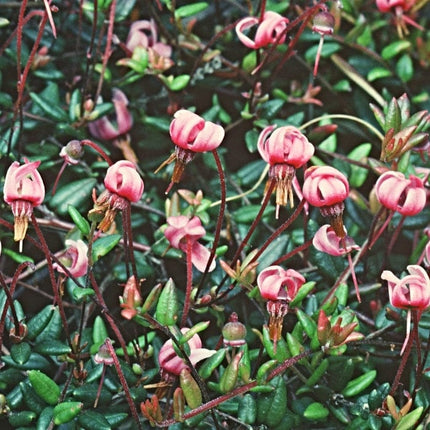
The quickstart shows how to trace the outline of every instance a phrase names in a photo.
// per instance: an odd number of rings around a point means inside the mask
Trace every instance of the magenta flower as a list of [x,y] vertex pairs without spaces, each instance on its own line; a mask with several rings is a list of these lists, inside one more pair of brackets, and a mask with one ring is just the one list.
[[279,266],[270,266],[259,273],[257,279],[257,283],[261,296],[268,300],[267,305],[267,309],[269,313],[269,332],[271,339],[277,342],[280,338],[283,324],[283,320],[289,309],[289,304],[296,296],[299,290],[306,281],[304,277],[298,272],[293,269],[286,270]]
[[341,256],[346,254],[354,250],[359,250],[360,248],[349,235],[342,238],[338,236],[330,225],[326,224],[318,229],[312,241],[315,248],[320,251],[328,254],[334,256]]
[[146,49],[151,48],[159,55],[163,57],[170,57],[172,53],[172,48],[168,45],[158,41],[157,28],[155,22],[152,20],[139,20],[134,22],[130,27],[129,33],[126,42],[126,46],[129,51],[133,52],[136,47],[141,47]]
[[421,266],[415,265],[410,265],[406,267],[409,274],[401,279],[397,278],[391,271],[384,270],[380,277],[388,282],[389,299],[391,304],[395,307],[408,310],[407,318],[406,337],[400,354],[402,354],[406,346],[410,333],[411,311],[418,311],[418,320],[423,311],[430,305],[430,280],[428,274]]
[[158,167],[157,172],[166,165],[175,161],[175,166],[170,185],[166,191],[167,194],[173,184],[179,182],[181,178],[186,164],[192,160],[196,153],[211,151],[216,149],[221,143],[225,136],[225,132],[222,126],[206,121],[198,115],[188,110],[181,109],[174,114],[174,118],[170,125],[170,135],[173,142],[176,146],[173,154]]
[[38,206],[43,202],[45,195],[45,189],[43,181],[37,169],[41,161],[30,162],[24,158],[24,164],[20,165],[17,161],[13,162],[7,171],[4,186],[4,201],[10,205],[14,218],[14,241],[22,241],[25,237],[28,226],[28,218],[32,215],[34,207]]
[[[174,348],[172,340],[168,339],[164,344],[159,351],[158,360],[160,366],[161,372],[167,376],[174,375],[179,376],[182,370],[189,369],[183,358],[179,357]],[[193,366],[200,361],[210,357],[217,352],[216,351],[203,348],[201,340],[198,334],[194,334],[187,343],[190,351],[188,357]],[[182,328],[181,331],[183,335],[188,332],[190,328]]]
[[385,207],[393,211],[398,212],[404,216],[412,216],[417,214],[422,211],[426,204],[426,192],[422,180],[416,176],[410,175],[409,179],[406,179],[403,173],[395,171],[386,171],[378,179],[375,185],[375,191],[378,201]]
[[292,182],[294,178],[296,169],[302,167],[311,158],[314,153],[314,147],[302,133],[296,128],[292,126],[287,126],[281,127],[273,131],[276,126],[267,126],[260,134],[258,141],[258,149],[261,156],[270,166],[269,173],[269,180],[266,185],[266,192],[270,184],[270,180],[275,180],[276,198],[277,209],[276,212],[276,219],[278,216],[279,205],[286,206],[288,198],[291,206],[293,205]]
[[127,107],[128,105],[128,100],[125,94],[120,90],[115,88],[111,91],[113,92],[112,101],[114,105],[116,120],[115,122],[111,121],[108,116],[104,116],[96,120],[89,123],[88,125],[90,133],[96,138],[102,140],[113,140],[129,132],[133,124],[133,119],[131,114]]
[[[65,242],[67,249],[58,257],[61,263],[67,268],[69,273],[74,277],[79,277],[83,276],[87,273],[88,265],[88,248],[86,244],[81,240],[76,240],[67,239]],[[68,273],[58,264],[54,262],[53,266],[57,271],[64,274],[68,277]]]
[[[243,44],[249,48],[254,49],[262,48],[274,43],[281,44],[286,40],[286,34],[285,30],[288,24],[289,20],[275,12],[267,11],[264,15],[262,20],[257,17],[248,17],[244,18],[238,22],[235,28],[238,38]],[[258,26],[253,41],[247,34],[246,36],[245,31],[257,25]]]
[[330,166],[315,166],[308,168],[305,172],[305,177],[303,187],[303,196],[312,206],[319,207],[322,215],[330,218],[330,223],[337,235],[342,238],[345,236],[342,218],[344,207],[344,200],[349,196],[349,185],[346,177],[338,170]]
[[376,0],[376,3],[377,7],[380,11],[385,13],[390,12],[394,9],[400,8],[401,10],[406,11],[410,9],[411,7],[415,2],[414,0]]
[[394,23],[396,26],[399,37],[409,34],[407,26],[408,24],[413,26],[424,32],[424,28],[414,21],[411,17],[406,14],[417,2],[416,0],[376,0],[376,5],[379,10],[384,13],[393,13],[394,17]]
[[[168,227],[165,230],[164,234],[171,246],[184,252],[187,252],[187,244],[189,240],[191,243],[191,259],[192,263],[200,272],[204,272],[208,261],[210,257],[210,251],[197,241],[207,233],[201,223],[200,219],[196,216],[192,217],[191,219],[183,215],[178,216],[172,216],[167,218]],[[208,271],[213,271],[215,268],[215,261],[212,261]]]
[[136,169],[136,167],[132,162],[124,160],[120,160],[108,168],[104,181],[106,189],[98,198],[93,209],[89,212],[90,217],[95,219],[101,215],[105,215],[97,227],[104,232],[107,231],[110,226],[113,222],[116,215],[117,211],[122,211],[127,208],[130,203],[139,201],[143,193],[144,187],[144,183]]

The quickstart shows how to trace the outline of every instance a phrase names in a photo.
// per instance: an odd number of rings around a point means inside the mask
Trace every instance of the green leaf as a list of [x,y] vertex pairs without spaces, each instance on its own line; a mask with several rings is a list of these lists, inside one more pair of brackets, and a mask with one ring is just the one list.
[[377,375],[377,370],[372,370],[348,382],[345,388],[343,389],[342,394],[346,397],[351,397],[355,396],[359,394],[364,390],[373,382]]
[[67,122],[69,118],[66,112],[53,101],[54,100],[47,99],[33,92],[30,92],[30,96],[34,103],[49,117],[54,120],[61,122]]
[[2,248],[2,253],[8,256],[17,263],[20,264],[25,262],[29,262],[34,263],[34,261],[32,258],[21,253],[16,252],[8,248]]
[[102,413],[97,412],[93,410],[87,410],[79,415],[78,421],[81,426],[86,429],[109,430],[112,428],[110,424]]
[[367,79],[370,82],[372,82],[379,79],[387,77],[392,75],[391,71],[383,67],[376,67],[372,69],[368,72]]
[[175,19],[180,19],[195,15],[201,12],[206,9],[209,5],[207,2],[196,2],[198,3],[183,6],[176,9],[175,12]]
[[421,406],[404,416],[396,426],[395,429],[398,430],[408,430],[414,428],[421,415],[423,411],[423,406]]
[[104,236],[98,239],[93,243],[92,252],[92,257],[94,262],[98,261],[102,257],[108,254],[119,242],[121,238],[121,234],[113,234],[111,235]]
[[410,81],[414,75],[414,68],[412,60],[409,54],[404,54],[399,60],[396,65],[396,72],[402,81],[406,83]]
[[87,178],[79,180],[64,185],[59,188],[56,193],[51,199],[49,203],[50,207],[56,210],[59,214],[64,215],[68,212],[69,205],[76,207],[81,207],[86,200],[90,201],[90,195],[92,190],[96,184],[97,180],[94,178]]
[[27,362],[31,354],[31,349],[30,345],[26,342],[22,342],[17,344],[12,345],[11,349],[10,354],[12,358],[17,364],[21,364],[21,365]]
[[175,77],[168,85],[170,90],[173,91],[180,91],[184,89],[188,84],[190,80],[190,75],[189,75],[183,74],[185,75],[180,75]]
[[393,42],[387,46],[382,50],[381,56],[386,60],[390,59],[396,56],[403,51],[410,48],[411,46],[411,42],[407,41],[409,40],[398,40],[394,42]]
[[323,420],[328,416],[329,412],[329,410],[322,405],[322,404],[318,402],[314,402],[309,405],[305,410],[303,415],[306,419],[313,420]]
[[[365,181],[369,173],[369,169],[352,164],[351,165],[351,172],[348,179],[351,187],[360,187]],[[359,145],[355,148],[348,154],[348,158],[360,162],[366,161],[365,160],[370,153],[372,146],[370,143],[364,143]]]
[[67,423],[74,419],[80,412],[83,407],[83,402],[70,401],[72,402],[65,402],[57,404],[54,408],[53,415],[55,425],[59,425]]
[[55,405],[58,401],[60,397],[61,392],[60,388],[55,381],[45,374],[38,370],[32,370],[28,372],[28,376],[29,380],[35,391],[39,396],[41,398],[50,405]]
[[68,212],[73,221],[83,235],[87,236],[89,234],[90,230],[90,225],[88,221],[83,217],[75,207],[69,204],[68,207]]

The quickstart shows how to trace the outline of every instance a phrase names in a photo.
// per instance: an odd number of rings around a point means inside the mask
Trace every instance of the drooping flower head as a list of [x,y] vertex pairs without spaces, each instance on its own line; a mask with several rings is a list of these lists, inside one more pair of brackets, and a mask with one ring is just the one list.
[[[191,259],[192,263],[200,272],[204,272],[210,257],[210,251],[197,241],[205,236],[206,232],[200,220],[196,215],[191,218],[184,215],[180,215],[178,216],[172,216],[167,218],[167,222],[168,226],[165,231],[164,234],[172,247],[179,249],[186,253],[188,248],[188,242],[190,242],[191,248]],[[215,261],[212,261],[208,271],[213,271],[215,268]]]
[[295,170],[303,166],[311,158],[314,153],[314,147],[308,140],[296,127],[290,126],[286,126],[275,129],[276,126],[267,126],[260,134],[258,141],[258,149],[261,156],[270,166],[269,171],[269,180],[266,185],[266,193],[271,180],[275,180],[276,198],[276,203],[277,207],[276,214],[278,218],[279,205],[286,206],[288,199],[292,207],[293,205],[292,182],[295,175]]
[[406,179],[403,173],[396,171],[386,171],[378,179],[375,185],[375,193],[379,202],[386,208],[399,213],[405,216],[412,216],[417,214],[422,211],[426,204],[426,193],[423,182],[421,179],[413,175]]
[[129,33],[126,42],[126,47],[132,53],[136,47],[140,47],[154,50],[159,55],[163,57],[170,57],[172,52],[171,46],[158,41],[157,27],[153,19],[149,20],[139,20],[134,22],[130,27]]
[[40,165],[40,161],[29,162],[26,158],[21,166],[18,161],[13,162],[7,171],[4,186],[4,201],[10,205],[14,218],[14,241],[22,241],[25,237],[28,225],[28,218],[32,215],[34,207],[38,206],[43,202],[45,195],[45,189],[43,181],[37,169]]
[[[275,12],[271,11],[265,12],[262,20],[257,17],[248,17],[244,18],[238,22],[235,28],[239,40],[247,47],[253,49],[258,49],[275,43],[280,44],[284,43],[286,36],[285,30],[288,24],[289,20]],[[257,29],[255,34],[254,41],[244,32],[257,25]]]
[[117,211],[123,211],[130,203],[139,201],[142,196],[144,189],[144,183],[136,169],[135,163],[125,160],[120,160],[108,168],[104,181],[106,189],[98,198],[95,203],[94,207],[89,214],[92,217],[96,217],[101,214],[104,216],[97,228],[103,231],[107,231],[116,216]]
[[303,187],[303,196],[311,205],[319,208],[322,215],[330,219],[330,223],[337,235],[342,238],[346,235],[343,225],[342,216],[344,209],[344,200],[349,196],[349,184],[347,178],[338,170],[330,166],[314,166],[309,168],[305,172],[305,177]]
[[167,194],[173,184],[179,182],[181,178],[186,164],[192,160],[196,153],[212,151],[220,145],[225,136],[225,132],[222,126],[206,121],[198,115],[185,109],[181,109],[174,114],[174,118],[170,125],[170,136],[175,146],[175,152],[164,162],[160,166],[156,171],[157,172],[166,165],[175,161],[175,166],[170,185],[166,191]]
[[274,265],[266,268],[257,276],[257,283],[261,296],[268,300],[267,305],[267,309],[269,313],[269,331],[271,339],[277,341],[280,337],[282,330],[284,316],[288,313],[289,304],[295,297],[302,286],[306,281],[300,273],[293,269],[285,269],[279,266]]
[[[71,275],[75,277],[81,277],[87,273],[88,265],[88,246],[80,239],[76,240],[68,239],[65,242],[67,249],[58,257],[61,262],[68,270]],[[53,265],[55,269],[59,272],[64,274],[68,276],[68,274],[59,264],[55,263]]]
[[417,2],[416,0],[376,0],[376,5],[379,10],[384,13],[392,13],[394,16],[394,22],[396,26],[399,37],[409,34],[407,27],[408,24],[413,26],[423,31],[425,29],[415,22],[411,17],[406,14],[406,12],[410,11]]
[[90,133],[96,138],[102,140],[113,140],[128,133],[132,127],[133,123],[133,118],[128,108],[128,100],[125,94],[120,90],[115,87],[112,91],[112,100],[115,111],[115,121],[109,119],[108,116],[104,116],[96,120],[89,123],[88,125]]
[[326,224],[319,228],[314,237],[312,241],[314,247],[318,250],[327,254],[334,256],[341,256],[346,254],[354,250],[359,250],[360,248],[354,241],[350,236],[345,235],[345,237],[341,238],[336,234],[334,230],[330,225]]
[[417,265],[410,265],[406,267],[409,274],[400,279],[388,270],[384,270],[381,275],[381,279],[386,280],[388,284],[389,299],[392,306],[402,309],[408,310],[407,319],[407,334],[400,354],[402,354],[409,338],[411,317],[411,310],[419,312],[418,317],[430,304],[430,279],[425,269]]
[[[158,360],[163,377],[168,378],[173,375],[179,376],[182,370],[189,368],[183,358],[178,355],[173,346],[173,341],[170,339],[164,343],[159,352]],[[210,357],[217,352],[216,351],[202,348],[202,342],[198,334],[194,334],[187,343],[190,351],[188,357],[193,366],[200,361]],[[182,328],[181,331],[183,335],[188,332],[190,328]]]

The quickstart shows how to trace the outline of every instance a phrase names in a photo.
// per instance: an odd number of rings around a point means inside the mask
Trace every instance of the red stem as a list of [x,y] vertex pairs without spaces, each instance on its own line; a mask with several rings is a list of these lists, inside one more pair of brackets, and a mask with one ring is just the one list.
[[113,165],[113,163],[109,156],[106,153],[106,152],[101,149],[99,145],[98,145],[94,142],[88,139],[85,139],[80,142],[83,145],[89,146],[97,152],[98,152],[101,157],[107,162],[109,166]]
[[105,342],[105,343],[114,362],[114,365],[116,370],[122,387],[123,387],[125,395],[134,419],[139,429],[142,429],[140,422],[136,407],[131,396],[130,390],[126,380],[119,361],[112,344],[111,340],[108,337]]
[[186,259],[187,275],[187,279],[185,297],[184,305],[181,320],[181,327],[185,327],[188,316],[190,307],[190,302],[192,287],[192,246],[192,242],[191,240],[187,235],[186,240]]

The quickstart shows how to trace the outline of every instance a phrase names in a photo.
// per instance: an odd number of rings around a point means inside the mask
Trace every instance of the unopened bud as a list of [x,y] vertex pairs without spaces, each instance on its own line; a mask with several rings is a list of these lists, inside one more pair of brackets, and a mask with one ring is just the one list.
[[313,31],[318,33],[321,35],[329,35],[333,34],[335,23],[335,19],[331,12],[323,11],[316,14],[313,20],[313,24],[312,29]]
[[79,140],[72,140],[67,143],[67,145],[62,148],[60,152],[60,157],[62,157],[66,163],[70,164],[75,165],[79,162],[79,159],[83,156],[84,152],[83,146]]
[[230,318],[229,322],[225,324],[222,330],[223,340],[225,346],[230,346],[235,347],[240,346],[246,343],[245,339],[246,333],[246,326],[238,321],[237,313],[233,313]]

